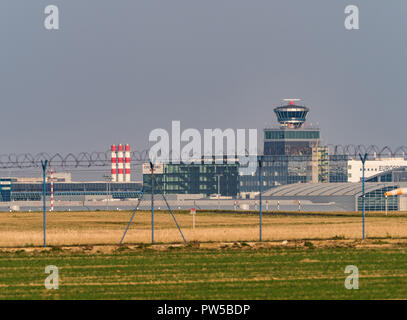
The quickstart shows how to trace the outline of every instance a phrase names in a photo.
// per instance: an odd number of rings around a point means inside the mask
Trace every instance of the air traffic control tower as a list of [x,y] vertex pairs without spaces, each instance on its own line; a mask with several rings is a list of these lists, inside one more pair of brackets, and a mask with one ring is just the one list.
[[318,147],[320,140],[320,131],[318,128],[306,127],[304,126],[309,111],[308,107],[298,104],[299,99],[284,99],[285,104],[284,104],[273,109],[275,113],[280,126],[279,128],[264,128],[264,155],[282,155],[291,156],[312,155],[313,148]]
[[[263,190],[265,190],[284,185],[296,183],[315,183],[338,182],[347,182],[348,175],[347,170],[347,156],[343,155],[329,155],[329,151],[327,146],[321,146],[320,133],[320,129],[306,124],[307,117],[310,110],[308,107],[301,104],[299,99],[284,99],[281,105],[273,108],[278,122],[280,126],[264,128],[264,149],[262,159]],[[244,197],[259,191],[259,171],[258,170],[250,175],[240,175],[240,194]]]
[[318,182],[319,178],[318,164],[320,140],[320,128],[308,127],[304,125],[309,112],[309,108],[299,103],[300,99],[284,99],[282,105],[274,108],[280,127],[264,129],[264,161],[271,162],[269,168],[270,182],[271,186],[301,182]]

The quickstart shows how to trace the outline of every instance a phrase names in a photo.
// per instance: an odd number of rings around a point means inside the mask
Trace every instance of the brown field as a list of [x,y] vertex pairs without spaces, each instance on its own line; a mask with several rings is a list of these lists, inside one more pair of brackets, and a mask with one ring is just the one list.
[[[118,244],[130,218],[132,212],[63,212],[47,213],[47,244],[51,246],[72,245]],[[263,240],[330,239],[334,238],[343,239],[361,239],[362,220],[359,213],[314,214],[299,215],[263,215]],[[196,228],[192,229],[192,216],[185,212],[177,212],[176,217],[187,240],[205,242],[250,241],[257,241],[259,236],[258,215],[200,212],[196,213]],[[42,213],[18,213],[0,213],[0,247],[40,246],[43,242],[42,223]],[[366,216],[366,236],[372,238],[407,238],[407,213],[393,213],[388,218],[381,214],[368,214]],[[182,239],[169,212],[155,212],[155,242],[167,243],[182,242]],[[124,243],[151,243],[151,212],[138,212],[125,238]]]

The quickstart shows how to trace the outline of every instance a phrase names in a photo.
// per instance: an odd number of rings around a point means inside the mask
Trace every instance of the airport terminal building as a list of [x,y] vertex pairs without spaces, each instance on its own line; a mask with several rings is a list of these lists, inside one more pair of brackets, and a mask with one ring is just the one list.
[[[321,145],[320,129],[310,126],[305,127],[305,122],[310,108],[298,104],[294,98],[285,104],[274,108],[274,112],[280,125],[278,128],[264,128],[264,153],[260,157],[262,164],[263,198],[271,200],[308,201],[315,204],[322,204],[333,203],[343,210],[358,211],[362,209],[362,187],[360,179],[352,183],[347,181],[357,161],[344,154],[329,154],[328,147]],[[243,199],[255,199],[259,194],[259,169],[257,166],[249,173],[241,168],[238,159],[236,163],[208,164],[203,163],[190,165],[165,163],[163,172],[156,177],[158,183],[163,186],[164,192],[170,194],[200,194],[204,196],[215,194]],[[385,199],[384,192],[402,187],[407,183],[407,173],[400,169],[389,167],[395,170],[385,171],[375,175],[369,175],[366,186],[365,206],[367,211],[391,211],[407,209],[405,204],[404,197],[397,196]],[[148,193],[151,189],[151,180],[149,172],[143,172],[143,184]],[[380,162],[382,165],[388,162],[385,160]]]
[[[288,201],[298,202],[307,201],[316,205],[329,204],[346,211],[362,211],[363,202],[362,191],[362,182],[348,183],[325,183],[327,184],[316,183],[294,184],[282,186],[265,191],[262,195],[265,200]],[[407,211],[407,196],[401,195],[385,196],[385,192],[401,188],[407,188],[407,166],[383,172],[370,177],[366,179],[365,188],[365,211]]]
[[[294,203],[308,202],[314,204],[316,207],[329,204],[345,211],[362,211],[362,183],[329,183],[325,184],[311,183],[294,184],[277,187],[264,192],[262,196],[264,200],[291,201]],[[365,211],[403,211],[407,210],[407,205],[406,198],[399,196],[395,196],[386,198],[384,193],[388,191],[403,187],[407,187],[407,183],[392,183],[394,182],[378,183],[370,182],[365,184]]]
[[[321,146],[320,129],[311,126],[307,127],[305,125],[306,119],[309,112],[309,108],[298,104],[296,99],[290,99],[288,103],[274,108],[274,112],[280,125],[278,128],[264,128],[264,153],[261,158],[263,166],[262,170],[263,178],[263,189],[267,189],[289,184],[304,183],[310,183],[347,182],[348,157],[345,155],[329,155],[328,147]],[[239,190],[244,197],[253,193],[258,193],[259,189],[259,173],[256,169],[250,176],[240,175]]]
[[[209,196],[213,194],[220,194],[221,196],[236,197],[238,193],[239,165],[238,160],[235,160],[234,163],[228,163],[226,157],[220,163],[213,158],[212,163],[204,163],[204,158],[199,163],[195,162],[191,164],[180,164],[166,163],[162,165],[162,169],[155,172],[154,177],[156,184],[154,184],[156,192],[162,191],[166,194],[200,194],[204,196]],[[151,172],[148,164],[145,164],[143,171],[143,184],[145,192],[151,193]]]
[[[114,199],[134,199],[140,196],[143,185],[139,182],[113,183],[100,181],[90,182],[59,181],[53,183],[53,194],[56,199],[64,201],[80,201],[90,199],[104,198],[108,197]],[[39,178],[34,181],[26,181],[16,178],[4,178],[0,180],[0,202],[19,201],[41,201],[43,194],[43,184]],[[46,196],[49,197],[51,193],[51,184],[49,180],[46,183]]]
[[[316,204],[327,204],[332,203],[343,210],[360,211],[362,203],[362,188],[360,178],[363,173],[360,160],[350,158],[347,154],[330,154],[329,148],[321,144],[321,133],[319,128],[304,125],[310,108],[299,104],[297,99],[290,99],[273,109],[280,127],[264,128],[263,133],[263,154],[259,156],[261,163],[263,198],[273,201],[306,201]],[[214,158],[209,162],[203,158],[193,164],[173,163],[162,163],[159,170],[154,173],[156,183],[155,190],[167,194],[192,195],[200,198],[215,195],[237,199],[256,199],[260,191],[259,166],[246,168],[240,163],[238,157],[234,155],[234,161],[230,162],[230,157]],[[112,146],[112,178],[105,181],[71,182],[69,174],[60,173],[54,175],[53,194],[56,199],[67,200],[106,199],[110,198],[122,200],[139,198],[142,192],[150,193],[152,188],[151,174],[148,163],[144,163],[142,182],[133,182],[130,178],[130,155],[128,146],[119,145],[116,154],[116,146]],[[366,211],[384,211],[407,210],[404,196],[384,197],[384,192],[407,186],[407,160],[401,158],[369,159],[366,163]],[[41,201],[43,192],[42,178],[19,178],[5,177],[0,180],[0,202],[21,201]],[[48,197],[51,192],[51,184],[48,177],[46,184],[46,193]],[[120,167],[116,170],[116,158]],[[126,171],[122,166],[124,162]]]

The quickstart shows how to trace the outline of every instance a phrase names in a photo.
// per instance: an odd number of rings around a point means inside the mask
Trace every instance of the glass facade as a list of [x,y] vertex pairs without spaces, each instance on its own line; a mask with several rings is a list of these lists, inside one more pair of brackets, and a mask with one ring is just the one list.
[[[294,129],[281,128],[277,129],[264,129],[264,155],[262,156],[263,168],[263,188],[266,189],[287,184],[313,182],[318,182],[319,177],[318,173],[319,164],[324,164],[325,171],[322,173],[327,181],[328,170],[326,159],[319,158],[318,149],[320,134],[319,129]],[[257,170],[250,176],[240,175],[240,192],[259,192],[259,178]]]
[[[320,133],[319,129],[311,128],[292,128],[283,127],[272,129],[264,129],[263,179],[265,188],[271,188],[276,186],[288,184],[314,182],[312,183],[343,182],[348,182],[348,170],[347,166],[348,156],[344,155],[329,155],[329,151],[328,147],[320,147]],[[258,172],[256,171],[250,176],[240,176],[240,192],[259,192],[259,181]]]
[[304,141],[272,141],[264,143],[264,155],[287,155],[298,156],[311,155],[314,147],[316,146],[315,143],[312,143]]
[[280,140],[289,139],[297,140],[308,139],[318,139],[320,138],[320,134],[319,130],[303,130],[297,129],[297,130],[275,129],[266,129],[265,132],[265,136],[264,136],[266,140],[277,140],[282,139]]
[[[212,194],[218,194],[218,185],[219,187],[219,193],[223,196],[236,196],[239,191],[238,174],[238,164],[229,164],[225,163],[219,164],[215,163],[211,164],[164,164],[164,174],[155,174],[154,177],[156,182],[166,194],[203,194],[208,196]],[[151,193],[151,174],[143,174],[143,183],[145,192]],[[154,185],[157,191],[159,186]]]
[[0,201],[2,202],[6,202],[11,201],[11,179],[0,179]]
[[367,182],[407,182],[407,167],[402,167],[394,169],[393,169],[374,176],[369,178],[364,179]]
[[320,133],[319,129],[301,129],[303,128],[295,129],[280,128],[278,129],[264,129],[264,156],[273,155],[298,156],[305,155],[312,155],[312,150],[317,147],[319,143]]
[[[98,195],[108,195],[116,199],[137,198],[140,194],[142,187],[140,183],[133,182],[131,183],[114,183],[98,182],[58,183],[54,183],[54,196],[75,196]],[[19,201],[39,201],[42,199],[43,189],[43,183],[11,183],[11,189],[10,200]],[[46,195],[50,196],[50,183],[46,183]]]
[[348,182],[348,161],[349,157],[346,155],[329,155],[329,182]]
[[307,109],[299,110],[296,109],[298,108],[292,107],[292,110],[289,109],[291,108],[287,106],[285,109],[281,108],[277,108],[276,107],[275,112],[278,118],[281,122],[287,121],[293,119],[297,119],[301,120],[305,122],[305,121],[308,111]]
[[289,104],[274,108],[274,111],[277,117],[278,122],[284,127],[300,128],[306,120],[307,115],[309,111],[308,107],[297,105],[296,106],[292,100]]
[[[312,156],[262,156],[262,160],[263,166],[262,170],[263,178],[263,189],[266,189],[281,185],[296,183],[304,183],[312,181]],[[240,192],[259,192],[259,173],[258,169],[251,175],[240,175]]]
[[[365,211],[386,211],[386,199],[384,193],[391,190],[397,189],[399,187],[396,185],[394,186],[389,186],[369,192],[365,194]],[[387,211],[398,211],[399,207],[399,196],[392,196],[387,198]],[[358,200],[358,211],[363,211],[363,200],[362,196],[359,196],[357,202]]]

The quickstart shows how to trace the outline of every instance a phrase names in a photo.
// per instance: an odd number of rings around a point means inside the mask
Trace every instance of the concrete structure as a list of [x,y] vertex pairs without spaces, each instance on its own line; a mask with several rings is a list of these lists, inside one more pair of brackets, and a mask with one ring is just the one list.
[[[283,105],[273,108],[280,126],[279,128],[264,128],[264,153],[262,156],[263,170],[263,190],[283,185],[300,183],[337,182],[347,182],[347,163],[348,157],[343,155],[330,155],[328,147],[321,146],[320,133],[320,129],[310,126],[306,127],[305,122],[310,109],[298,103],[299,99],[285,99]],[[253,198],[253,196],[259,192],[259,179],[258,172],[254,171],[252,175],[240,175],[240,193],[243,198],[248,197]]]
[[318,182],[323,183],[329,182],[329,152],[328,147],[318,147],[317,151],[318,153]]
[[365,179],[365,181],[370,182],[407,182],[407,166],[405,167],[400,167],[387,171],[376,174]]
[[[15,182],[22,183],[41,183],[43,182],[43,178],[39,176],[37,177],[7,177],[7,179],[10,179],[14,184]],[[56,182],[72,182],[71,173],[67,172],[54,172],[53,170],[53,181]],[[50,171],[49,171],[46,176],[46,181],[50,183],[51,176]]]
[[111,148],[111,181],[113,182],[117,182],[117,166],[116,149],[116,145],[112,145]]
[[[276,128],[264,128],[264,153],[262,156],[263,170],[263,189],[267,189],[282,185],[294,183],[318,182],[318,149],[320,142],[320,132],[319,128],[305,127],[304,124],[309,111],[308,107],[298,104],[299,99],[285,99],[282,105],[274,108],[280,127]],[[252,197],[259,192],[259,177],[257,169],[252,175],[240,175],[240,190],[242,197]]]
[[[263,200],[286,201],[292,201],[295,203],[307,201],[316,204],[330,204],[348,211],[361,211],[362,205],[362,183],[303,183],[299,184],[293,184],[282,186],[268,190],[262,194]],[[386,211],[386,206],[388,211],[402,211],[407,210],[407,203],[406,198],[398,195],[386,199],[385,193],[392,190],[403,187],[407,187],[407,182],[400,183],[390,182],[381,183],[371,182],[365,183],[365,201],[366,211]]]
[[127,143],[125,146],[125,182],[130,182],[131,180],[131,165],[130,160],[131,162],[130,153],[130,147]]
[[117,158],[118,164],[118,171],[117,180],[119,183],[124,181],[124,160],[123,149],[123,145],[119,143],[118,148]]
[[[264,128],[264,154],[260,156],[263,164],[263,190],[294,183],[347,182],[347,165],[348,155],[329,155],[328,147],[320,145],[320,129],[310,126],[305,127],[305,122],[310,109],[298,103],[299,99],[288,99],[280,106],[273,108],[280,126],[276,128]],[[162,179],[162,186],[166,193],[187,193],[208,194],[216,193],[216,179],[209,174],[216,174],[212,164],[186,165],[169,163],[162,176],[157,175],[157,179]],[[238,161],[238,179],[221,178],[221,194],[226,195],[252,199],[259,193],[259,178],[256,155],[254,160],[255,166],[248,168],[243,168]],[[147,187],[152,185],[147,171],[143,176],[143,180]]]
[[[407,166],[407,159],[401,158],[390,158],[376,159],[366,160],[365,165],[365,178],[368,178],[378,174],[398,168],[402,167]],[[362,178],[362,162],[358,159],[352,159],[348,161],[348,182],[360,182]]]
[[129,144],[126,144],[124,149],[122,144],[117,145],[119,146],[113,145],[111,147],[111,182],[120,182],[118,183],[127,182],[131,182],[131,157],[130,148]]

